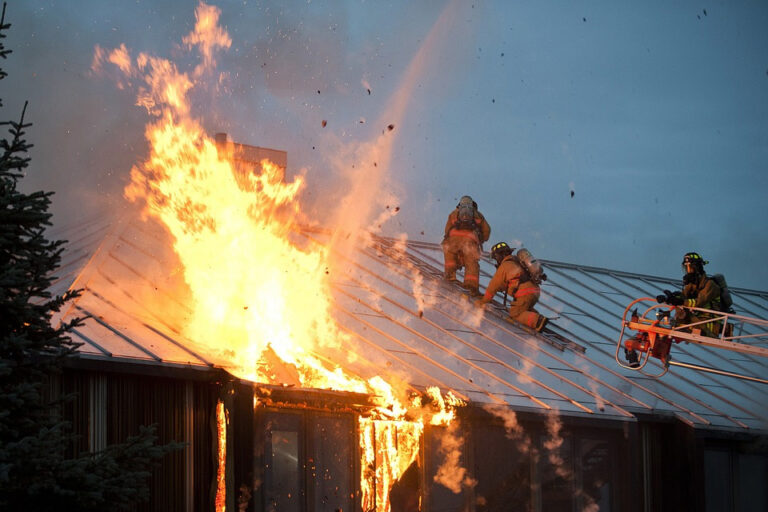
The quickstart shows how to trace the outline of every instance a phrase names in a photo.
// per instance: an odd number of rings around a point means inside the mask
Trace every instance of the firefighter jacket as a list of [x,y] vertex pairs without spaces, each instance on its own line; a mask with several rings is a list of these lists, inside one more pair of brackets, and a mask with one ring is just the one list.
[[481,244],[489,239],[491,231],[491,227],[483,216],[479,211],[475,210],[475,221],[476,227],[472,230],[457,229],[455,226],[458,220],[458,208],[449,214],[445,227],[445,238],[456,236],[468,237],[473,239],[479,244]]
[[684,300],[682,305],[688,307],[695,307],[707,309],[720,310],[720,288],[715,281],[703,273],[696,276],[693,281],[683,285],[682,295]]
[[485,291],[482,301],[484,303],[490,302],[495,294],[499,291],[506,290],[509,296],[516,298],[540,292],[539,286],[532,282],[528,274],[520,264],[515,256],[509,255],[503,259],[489,283]]

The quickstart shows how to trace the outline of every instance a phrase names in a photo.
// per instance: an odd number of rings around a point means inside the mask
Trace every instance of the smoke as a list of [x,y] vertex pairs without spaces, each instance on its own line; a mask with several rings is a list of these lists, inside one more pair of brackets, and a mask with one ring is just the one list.
[[572,473],[567,467],[561,453],[561,448],[563,444],[564,440],[560,433],[562,424],[556,411],[550,411],[547,417],[546,424],[546,430],[549,437],[544,441],[543,446],[547,453],[548,461],[553,467],[556,475],[564,479],[572,479]]
[[[521,371],[516,373],[516,379],[519,383],[526,384],[533,382],[533,380],[530,376],[531,371],[534,367],[533,362],[528,359],[521,359],[520,362],[522,366]],[[534,358],[538,351],[532,354]]]
[[401,234],[397,239],[393,247],[395,256],[388,265],[398,265],[406,269],[410,273],[411,291],[416,301],[418,315],[422,315],[426,308],[433,306],[437,303],[437,298],[424,287],[424,276],[420,270],[415,266],[407,256],[407,234]]
[[[391,174],[390,163],[392,159],[393,143],[397,134],[397,127],[404,122],[409,101],[422,74],[443,41],[447,41],[451,34],[450,29],[455,20],[457,2],[453,2],[446,7],[431,29],[424,42],[411,61],[400,84],[374,125],[380,132],[373,141],[354,143],[341,153],[342,157],[335,160],[336,171],[347,175],[349,191],[341,202],[341,206],[333,220],[333,224],[339,234],[350,232],[356,233],[365,228],[379,230],[381,224],[378,220],[392,218],[385,210],[390,200],[394,200],[392,186],[387,180]],[[344,253],[348,253],[346,241],[347,237],[337,235],[334,239],[333,247],[340,247]],[[377,218],[372,224],[370,220],[378,209]]]
[[[594,395],[596,402],[596,406],[600,411],[604,411],[606,403],[603,397],[601,396],[598,385],[596,381],[592,379],[588,379],[587,384],[589,388]],[[590,370],[587,365],[586,362],[580,359],[576,362],[576,366],[585,374],[583,375],[589,375]]]
[[[575,476],[573,471],[565,459],[563,452],[564,439],[561,434],[562,424],[557,411],[554,410],[549,412],[545,425],[548,437],[543,443],[543,446],[549,463],[552,467],[556,476],[574,484]],[[599,512],[599,506],[590,495],[583,491],[583,485],[573,485],[573,497],[578,500],[580,497],[583,504],[582,512]]]
[[469,476],[467,469],[461,466],[461,450],[464,444],[464,439],[458,432],[459,426],[458,421],[452,421],[438,438],[438,453],[444,457],[443,462],[438,468],[434,478],[435,482],[444,486],[456,494],[460,493],[463,488],[470,488],[476,485],[477,481]]
[[519,451],[524,454],[531,453],[532,447],[532,441],[530,437],[524,430],[518,421],[516,413],[510,408],[503,404],[484,404],[482,409],[499,418],[503,421],[506,433],[506,437],[510,439],[518,442],[517,446]]

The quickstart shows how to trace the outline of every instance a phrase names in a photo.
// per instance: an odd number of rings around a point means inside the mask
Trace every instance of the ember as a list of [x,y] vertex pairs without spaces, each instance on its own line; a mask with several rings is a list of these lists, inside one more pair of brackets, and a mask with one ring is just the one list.
[[[216,52],[231,45],[227,32],[218,27],[219,9],[201,3],[196,11],[197,23],[193,32],[183,39],[188,49],[200,52],[200,63],[190,72],[180,71],[172,61],[143,54],[133,57],[125,46],[109,52],[97,47],[93,66],[96,71],[109,62],[134,83],[142,83],[137,100],[153,117],[145,133],[151,151],[146,161],[133,167],[125,196],[144,205],[144,215],[162,222],[170,234],[189,290],[189,306],[193,311],[184,327],[185,336],[196,343],[221,366],[240,377],[259,383],[356,392],[374,396],[376,405],[368,417],[360,419],[360,440],[363,458],[361,480],[363,509],[389,510],[388,489],[415,460],[425,424],[446,425],[454,420],[454,409],[463,404],[451,396],[443,397],[437,388],[430,389],[427,407],[419,396],[410,401],[381,375],[366,381],[349,375],[344,369],[317,355],[329,347],[341,348],[348,340],[331,315],[330,271],[332,250],[324,246],[297,243],[297,225],[304,219],[297,196],[305,183],[300,176],[286,183],[283,169],[266,159],[250,170],[235,166],[233,156],[206,135],[200,119],[194,117],[187,95],[205,84],[202,78],[214,74]],[[216,508],[222,511],[225,503],[226,412],[220,402],[217,411],[219,441]]]

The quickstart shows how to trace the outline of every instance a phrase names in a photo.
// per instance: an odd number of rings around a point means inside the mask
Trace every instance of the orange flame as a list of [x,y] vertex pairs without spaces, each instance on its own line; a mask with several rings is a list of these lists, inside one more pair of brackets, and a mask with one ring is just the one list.
[[419,454],[420,442],[424,427],[421,421],[381,421],[361,417],[359,426],[360,444],[362,449],[361,480],[361,498],[362,510],[377,510],[386,511],[390,510],[389,493],[391,486],[403,473]]
[[[200,3],[196,13],[197,21],[194,31],[183,39],[187,48],[199,50],[202,62],[189,74],[168,60],[140,53],[134,60],[124,45],[111,52],[96,47],[93,69],[98,72],[106,62],[116,66],[126,77],[140,84],[137,101],[156,119],[147,125],[145,135],[151,151],[146,161],[133,167],[125,194],[129,200],[144,203],[144,215],[160,220],[172,237],[174,249],[182,265],[192,312],[184,326],[184,336],[203,346],[207,355],[236,375],[257,382],[281,384],[276,364],[293,367],[301,386],[366,393],[377,396],[382,406],[360,421],[360,440],[363,460],[361,478],[363,509],[389,511],[388,490],[418,455],[424,424],[447,425],[454,420],[454,409],[463,403],[448,393],[444,398],[436,387],[428,390],[429,406],[424,408],[419,400],[410,404],[380,375],[366,381],[348,374],[340,367],[331,368],[314,354],[324,347],[339,347],[348,340],[332,318],[330,285],[326,271],[331,265],[329,248],[302,243],[295,226],[304,218],[297,197],[305,183],[302,176],[286,183],[283,170],[266,159],[252,168],[235,167],[232,156],[207,137],[200,121],[192,115],[188,95],[199,84],[204,73],[215,68],[215,50],[231,45],[228,33],[218,27],[219,9]],[[219,445],[219,472],[217,476],[216,510],[225,509],[226,412],[221,402],[217,406]]]
[[226,458],[227,454],[226,450],[228,415],[223,403],[219,400],[216,407],[217,433],[217,439],[218,443],[217,450],[218,459],[217,474],[217,486],[215,500],[215,508],[216,512],[224,512],[226,505]]

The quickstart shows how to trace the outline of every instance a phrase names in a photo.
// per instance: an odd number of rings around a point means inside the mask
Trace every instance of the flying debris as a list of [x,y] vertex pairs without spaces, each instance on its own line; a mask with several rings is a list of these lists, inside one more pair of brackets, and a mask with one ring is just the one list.
[[387,127],[388,130],[391,131],[395,128],[394,124],[389,124]]
[[371,95],[371,89],[369,88],[367,89],[368,95]]
[[327,122],[326,120],[322,120],[322,127],[326,127],[327,126]]
[[573,198],[575,194],[575,192],[576,191],[572,190],[570,192],[570,197]]

